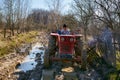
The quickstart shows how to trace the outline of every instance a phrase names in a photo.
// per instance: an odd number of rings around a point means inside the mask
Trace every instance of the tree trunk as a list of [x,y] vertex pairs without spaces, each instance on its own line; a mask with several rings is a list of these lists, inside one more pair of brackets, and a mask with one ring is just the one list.
[[84,25],[85,25],[84,28],[84,38],[86,42],[87,40],[87,20]]
[[[115,68],[116,66],[116,51],[115,44],[114,44],[113,45],[113,50],[112,55],[113,53],[112,58],[112,64]],[[115,39],[116,35],[117,34],[113,33],[113,44],[114,42],[115,43],[116,40]]]
[[87,40],[87,29],[85,27],[84,32],[84,38],[86,42]]
[[4,39],[6,36],[6,26],[4,29]]
[[14,24],[13,22],[11,28],[12,36],[14,36]]
[[17,34],[19,34],[19,24],[17,27]]

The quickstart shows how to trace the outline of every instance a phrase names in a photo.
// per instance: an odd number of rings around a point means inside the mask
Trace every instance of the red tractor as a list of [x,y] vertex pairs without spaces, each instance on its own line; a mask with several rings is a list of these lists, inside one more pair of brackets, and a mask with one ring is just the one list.
[[50,66],[52,62],[57,61],[75,61],[79,63],[81,63],[81,59],[82,47],[83,47],[82,42],[82,35],[76,35],[78,34],[74,35],[60,35],[57,33],[51,33],[49,41],[47,50],[45,51],[44,60],[44,65],[45,67],[49,67]]

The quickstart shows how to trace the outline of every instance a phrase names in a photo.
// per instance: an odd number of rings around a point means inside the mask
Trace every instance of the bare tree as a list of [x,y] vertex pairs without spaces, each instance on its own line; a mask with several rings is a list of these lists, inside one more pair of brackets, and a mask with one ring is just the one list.
[[27,21],[27,17],[30,12],[30,7],[31,9],[30,3],[31,5],[30,0],[24,0],[23,11],[23,20],[24,18],[23,22],[24,20],[23,24],[24,22],[24,27],[25,31],[28,31],[29,27],[29,22]]
[[[120,29],[119,28],[120,23],[120,19],[119,15],[120,11],[119,13],[120,7],[119,8],[120,3],[119,0],[94,0],[95,7],[94,12],[95,19],[101,21],[101,24],[104,23],[104,25],[108,25],[108,27],[112,29],[113,33],[113,41],[115,41],[112,43],[116,43],[114,42],[117,41],[120,42],[120,39],[118,36],[118,34],[116,35],[116,30]],[[112,49],[109,50],[111,54],[109,55],[109,59],[108,59],[111,64],[112,62],[114,66],[116,63],[116,56],[115,52],[116,54],[115,50]],[[115,40],[115,38],[117,35],[117,39],[119,39],[119,40]],[[114,44],[114,49],[115,49],[115,45]],[[107,53],[102,53],[105,54]]]
[[22,2],[22,0],[17,0],[15,4],[16,6],[15,11],[15,15],[16,21],[15,19],[16,25],[16,29],[18,34],[19,32],[21,21],[21,15],[22,15],[21,11],[22,7],[21,9],[22,4],[21,6]]
[[75,13],[74,14],[78,17],[76,18],[80,21],[79,22],[83,24],[82,26],[84,30],[85,42],[87,40],[87,36],[88,26],[90,22],[91,18],[92,17],[94,13],[93,9],[94,5],[93,4],[93,0],[74,0],[73,8]]
[[[55,25],[57,29],[60,26],[61,23],[61,11],[62,11],[62,7],[64,6],[62,5],[63,2],[62,0],[52,0],[47,3],[50,10],[51,12],[50,12],[52,14],[49,16],[50,22],[49,23],[52,23],[52,24],[50,24],[52,26]],[[53,25],[52,25],[53,24]]]
[[26,25],[28,25],[27,21],[28,23],[27,18],[27,17],[30,11],[30,0],[20,0],[16,1],[16,17],[17,31],[18,33],[26,31],[26,30],[28,26]]
[[[11,32],[10,34],[11,35],[9,36],[14,35],[14,20],[13,22],[14,15],[13,17],[14,13],[13,14],[14,6],[14,0],[4,0],[5,9],[5,13],[6,25],[4,29],[5,30],[7,29],[5,28],[9,28]],[[5,32],[7,31],[3,31]],[[4,37],[5,37],[5,36],[4,35]]]
[[48,17],[50,14],[50,12],[46,10],[40,9],[33,9],[31,14],[29,14],[27,18],[30,22],[30,19],[34,25],[34,28],[37,29],[43,29],[44,28],[45,29],[48,24],[49,20],[48,22],[49,18],[48,20],[49,17]]
[[20,33],[20,30],[24,31],[27,27],[27,19],[26,19],[28,15],[29,11],[30,4],[29,1],[31,0],[3,0],[4,2],[4,10],[3,10],[5,14],[3,15],[6,17],[4,17],[6,25],[4,28],[4,38],[6,36],[5,33],[6,35],[6,30],[9,29],[10,31],[10,36],[14,35],[14,29],[16,28],[17,29],[17,33]]
[[2,26],[2,21],[3,15],[1,10],[2,10],[0,7],[0,30]]
[[76,30],[74,29],[78,27],[78,24],[77,26],[78,22],[76,18],[73,14],[69,14],[62,16],[62,23],[68,24],[67,25],[67,27],[68,25],[71,30]]
[[98,15],[97,13],[96,15],[96,17],[103,22],[108,25],[110,25],[108,26],[112,29],[114,29],[118,28],[118,24],[120,23],[120,10],[119,12],[120,8],[120,5],[119,7],[120,3],[119,0],[99,0],[101,1],[97,0],[93,1],[96,3],[97,9],[99,12],[98,13],[102,13]]

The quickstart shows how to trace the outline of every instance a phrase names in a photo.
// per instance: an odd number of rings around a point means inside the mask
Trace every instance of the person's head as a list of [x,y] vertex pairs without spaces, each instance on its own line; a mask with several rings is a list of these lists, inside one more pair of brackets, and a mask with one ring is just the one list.
[[66,30],[67,29],[67,25],[65,24],[63,24],[63,29]]

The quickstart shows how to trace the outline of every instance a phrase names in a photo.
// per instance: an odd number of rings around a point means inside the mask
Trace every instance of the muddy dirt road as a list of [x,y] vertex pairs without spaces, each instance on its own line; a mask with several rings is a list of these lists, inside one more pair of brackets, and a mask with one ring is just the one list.
[[[18,66],[18,67],[14,73],[14,76],[17,75],[17,78],[15,79],[20,80],[43,80],[43,76],[44,78],[44,80],[50,80],[47,78],[53,78],[51,77],[55,78],[52,80],[72,80],[70,79],[75,80],[92,80],[90,79],[94,80],[101,79],[101,78],[93,68],[92,70],[92,68],[86,71],[81,71],[79,67],[77,65],[77,68],[74,64],[74,66],[70,64],[71,65],[64,65],[60,63],[54,63],[50,69],[48,70],[44,69],[43,65],[44,61],[43,59],[45,48],[42,44],[41,46],[41,43],[36,43],[32,48],[29,53],[29,55],[28,55],[24,58],[23,63],[22,61],[20,66]],[[70,69],[69,72],[72,68],[74,70],[68,74],[68,73],[62,71],[63,69],[65,70]],[[45,74],[47,73],[49,75],[42,75],[42,74],[46,73]],[[54,74],[55,71],[55,76]]]

